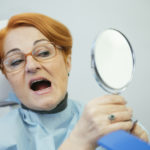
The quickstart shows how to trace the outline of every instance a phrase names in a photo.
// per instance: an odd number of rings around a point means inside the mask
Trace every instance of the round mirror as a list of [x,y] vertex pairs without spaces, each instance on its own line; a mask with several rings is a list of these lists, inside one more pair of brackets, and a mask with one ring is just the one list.
[[131,45],[126,37],[120,31],[113,29],[107,29],[98,35],[94,43],[92,50],[92,69],[94,70],[94,74],[96,79],[98,83],[102,88],[108,92],[115,94],[119,94],[121,92],[126,89],[130,82],[131,81],[135,63],[134,54]]

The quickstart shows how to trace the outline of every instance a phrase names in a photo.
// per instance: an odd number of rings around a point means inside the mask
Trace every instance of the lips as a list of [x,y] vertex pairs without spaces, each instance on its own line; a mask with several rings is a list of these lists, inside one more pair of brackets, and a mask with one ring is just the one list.
[[36,93],[39,94],[43,94],[48,92],[50,90],[48,90],[51,86],[51,81],[47,80],[49,79],[43,78],[35,78],[37,79],[32,79],[29,83],[30,89]]

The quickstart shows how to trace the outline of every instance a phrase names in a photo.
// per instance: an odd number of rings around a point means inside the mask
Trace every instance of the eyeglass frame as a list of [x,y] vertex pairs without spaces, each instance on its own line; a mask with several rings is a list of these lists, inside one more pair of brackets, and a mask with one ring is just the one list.
[[24,67],[26,64],[27,60],[27,56],[32,56],[32,58],[38,62],[48,62],[49,61],[57,55],[57,50],[55,49],[59,49],[63,50],[64,49],[60,46],[55,44],[54,42],[49,42],[48,40],[48,44],[50,44],[54,46],[55,54],[53,57],[48,60],[48,59],[45,61],[41,61],[37,59],[35,58],[37,57],[34,57],[33,53],[36,48],[40,46],[35,46],[32,50],[32,51],[26,54],[21,52],[19,53],[23,54],[23,55],[25,59],[25,63],[24,64],[20,69],[12,71],[8,71],[5,66],[4,63],[4,61],[7,56],[7,55],[3,57],[3,58],[1,62],[0,67],[4,73],[7,72],[9,73],[14,72],[12,73],[17,72],[23,68],[24,68]]

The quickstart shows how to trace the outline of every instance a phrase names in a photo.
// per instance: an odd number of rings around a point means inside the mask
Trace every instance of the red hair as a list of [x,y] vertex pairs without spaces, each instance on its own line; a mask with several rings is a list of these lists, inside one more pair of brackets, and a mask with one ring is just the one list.
[[[61,47],[65,58],[70,54],[71,54],[72,42],[72,37],[67,27],[61,23],[47,16],[37,13],[22,13],[24,14],[19,14],[11,17],[9,20],[8,25],[0,31],[0,65],[2,62],[2,60],[4,56],[3,46],[4,40],[9,31],[10,30],[17,27],[24,26],[32,26],[38,29],[43,35],[49,39],[49,41],[53,42]],[[1,66],[0,69],[2,69]]]

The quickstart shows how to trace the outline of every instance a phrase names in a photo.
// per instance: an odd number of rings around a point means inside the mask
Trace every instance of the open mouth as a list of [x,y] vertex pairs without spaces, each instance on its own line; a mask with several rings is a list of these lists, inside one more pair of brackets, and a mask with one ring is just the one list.
[[51,82],[48,80],[44,78],[40,79],[38,79],[30,81],[30,89],[32,89],[34,91],[40,91],[48,88],[51,87]]

